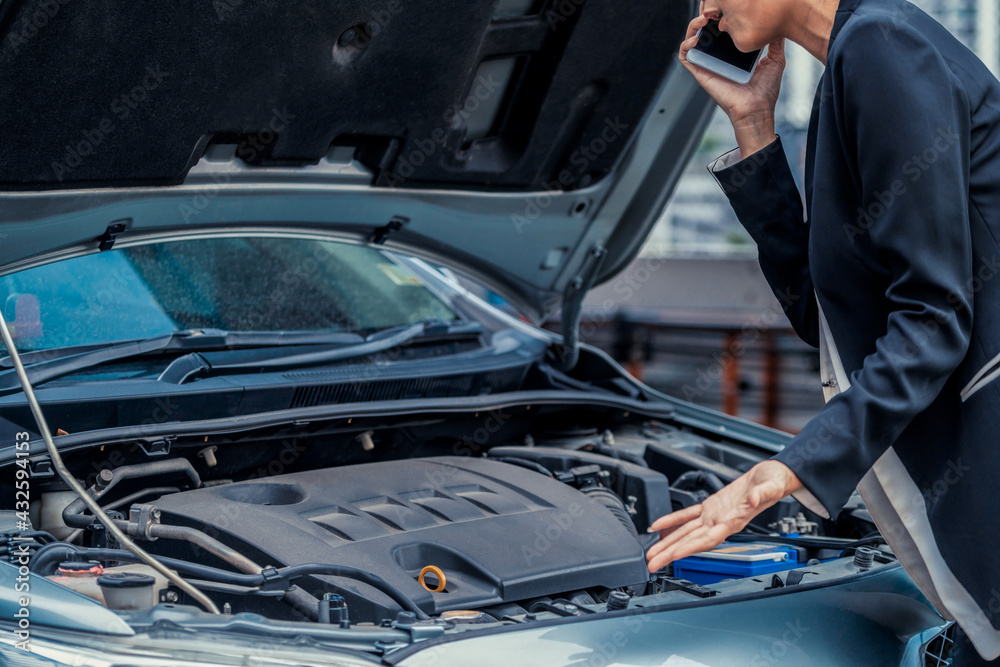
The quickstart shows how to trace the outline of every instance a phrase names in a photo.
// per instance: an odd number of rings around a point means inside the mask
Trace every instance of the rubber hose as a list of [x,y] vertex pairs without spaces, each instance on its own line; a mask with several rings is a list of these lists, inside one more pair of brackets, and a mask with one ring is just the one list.
[[[283,577],[289,580],[311,575],[324,575],[337,576],[363,582],[382,592],[406,610],[411,611],[421,620],[429,618],[407,595],[381,577],[357,568],[327,564],[308,563],[277,569]],[[104,560],[133,561],[138,559],[130,552],[122,550],[85,548],[57,543],[39,549],[31,563],[32,571],[45,575],[54,573],[60,562],[75,560]],[[187,576],[194,576],[210,581],[250,587],[264,585],[265,579],[262,574],[241,574],[167,557],[158,557],[163,564]],[[286,594],[293,606],[303,614],[315,616],[316,598],[299,587],[293,587]]]
[[490,457],[490,460],[492,460],[522,467],[533,470],[554,479],[554,474],[547,468],[536,462],[517,457]]
[[603,505],[614,515],[637,541],[639,541],[639,536],[638,531],[622,500],[614,492],[602,487],[589,487],[581,491]]
[[688,471],[679,476],[672,485],[678,489],[689,490],[700,487],[704,487],[712,493],[720,491],[726,485],[715,474],[703,471]]

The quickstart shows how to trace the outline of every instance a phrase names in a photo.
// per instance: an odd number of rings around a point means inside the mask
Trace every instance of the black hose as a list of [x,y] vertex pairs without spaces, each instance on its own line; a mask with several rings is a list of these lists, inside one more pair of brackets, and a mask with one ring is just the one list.
[[[115,561],[124,562],[141,562],[135,555],[127,550],[88,548],[67,544],[45,546],[36,553],[29,566],[31,571],[44,576],[53,574],[61,562],[80,560]],[[263,577],[258,575],[234,573],[221,569],[172,558],[160,556],[158,560],[178,572],[187,576],[197,577],[210,581],[242,586],[259,586]]]
[[50,543],[43,546],[36,551],[28,566],[30,571],[45,576],[53,574],[60,562],[74,560],[80,547],[66,543]]
[[24,538],[22,539],[33,538],[39,541],[39,537],[42,544],[59,541],[56,538],[46,531],[15,531],[8,534],[0,534],[0,543],[4,543],[8,542],[10,538]]
[[492,460],[518,466],[530,469],[545,475],[551,478],[554,478],[554,474],[547,468],[536,462],[527,459],[516,457],[490,457],[490,460]]
[[[190,479],[192,488],[199,488],[202,480],[190,462],[184,458],[177,458],[138,464],[122,466],[114,469],[103,469],[98,480],[102,481],[107,472],[106,481],[100,485],[96,484],[86,491],[96,500],[104,496],[122,481],[132,479],[163,475],[170,473],[183,473]],[[63,510],[62,515],[64,523],[68,526],[78,528],[85,528],[94,522],[94,518],[83,513],[85,506],[82,498],[77,498],[66,506]]]
[[291,581],[303,576],[316,575],[336,576],[356,580],[369,585],[388,596],[405,610],[413,612],[419,620],[426,620],[431,618],[404,593],[395,586],[378,576],[361,569],[345,566],[311,563],[313,564],[304,564],[283,568],[278,571],[283,577],[287,576]]
[[846,550],[861,546],[883,543],[886,541],[880,536],[864,538],[853,541],[847,538],[840,538],[821,536],[794,537],[739,533],[728,536],[727,541],[734,542],[754,542],[761,541],[805,547]]
[[[425,620],[431,618],[405,594],[396,587],[378,576],[357,568],[327,564],[311,563],[276,569],[276,579],[289,582],[305,576],[318,575],[338,576],[362,582],[385,594],[404,609],[414,613],[418,619]],[[136,555],[124,550],[83,548],[67,544],[56,544],[43,546],[35,555],[30,566],[32,571],[44,576],[54,573],[60,562],[79,560],[108,560],[126,562],[140,562]],[[208,581],[246,587],[258,587],[264,585],[268,578],[263,574],[242,574],[168,557],[157,557],[160,562],[186,576],[199,578]]]
[[608,489],[596,486],[582,489],[582,492],[597,501],[609,510],[629,532],[637,541],[640,541],[638,531],[622,500],[614,493]]
[[672,486],[683,490],[688,490],[702,488],[708,489],[712,494],[723,489],[725,485],[717,475],[705,471],[693,470],[684,473],[674,480]]

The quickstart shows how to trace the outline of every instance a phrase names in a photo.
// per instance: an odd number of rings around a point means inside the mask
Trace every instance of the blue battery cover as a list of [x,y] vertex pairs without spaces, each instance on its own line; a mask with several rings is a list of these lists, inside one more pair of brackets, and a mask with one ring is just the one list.
[[762,542],[730,543],[726,541],[714,549],[674,561],[674,576],[699,584],[711,584],[727,579],[743,578],[772,573],[797,568],[800,564],[800,558],[804,558],[803,550],[787,545]]

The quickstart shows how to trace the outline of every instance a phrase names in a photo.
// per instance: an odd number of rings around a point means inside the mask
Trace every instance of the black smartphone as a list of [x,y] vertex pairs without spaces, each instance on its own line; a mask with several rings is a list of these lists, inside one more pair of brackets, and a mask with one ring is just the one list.
[[766,54],[767,48],[747,53],[739,50],[727,33],[719,29],[719,21],[713,19],[698,32],[698,44],[688,52],[688,61],[744,85],[749,81],[758,63]]

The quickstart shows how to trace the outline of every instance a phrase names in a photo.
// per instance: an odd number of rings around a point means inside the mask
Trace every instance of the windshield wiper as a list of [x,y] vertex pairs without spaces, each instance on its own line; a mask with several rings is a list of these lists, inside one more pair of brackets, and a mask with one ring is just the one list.
[[438,319],[430,319],[407,325],[380,330],[366,337],[360,342],[331,349],[327,348],[307,352],[261,349],[189,354],[174,360],[160,376],[159,381],[181,384],[197,376],[204,376],[219,371],[263,371],[326,364],[381,353],[406,344],[418,339],[478,336],[483,332],[483,326],[477,322],[459,320],[448,322]]
[[[184,330],[142,340],[118,343],[65,356],[58,350],[37,352],[21,356],[26,363],[33,358],[39,360],[24,367],[30,381],[34,387],[54,379],[106,363],[123,360],[149,354],[175,351],[229,348],[324,344],[354,345],[364,341],[363,337],[355,333],[329,332],[230,332],[214,329]],[[22,389],[15,372],[11,369],[0,373],[0,395],[15,393]]]

